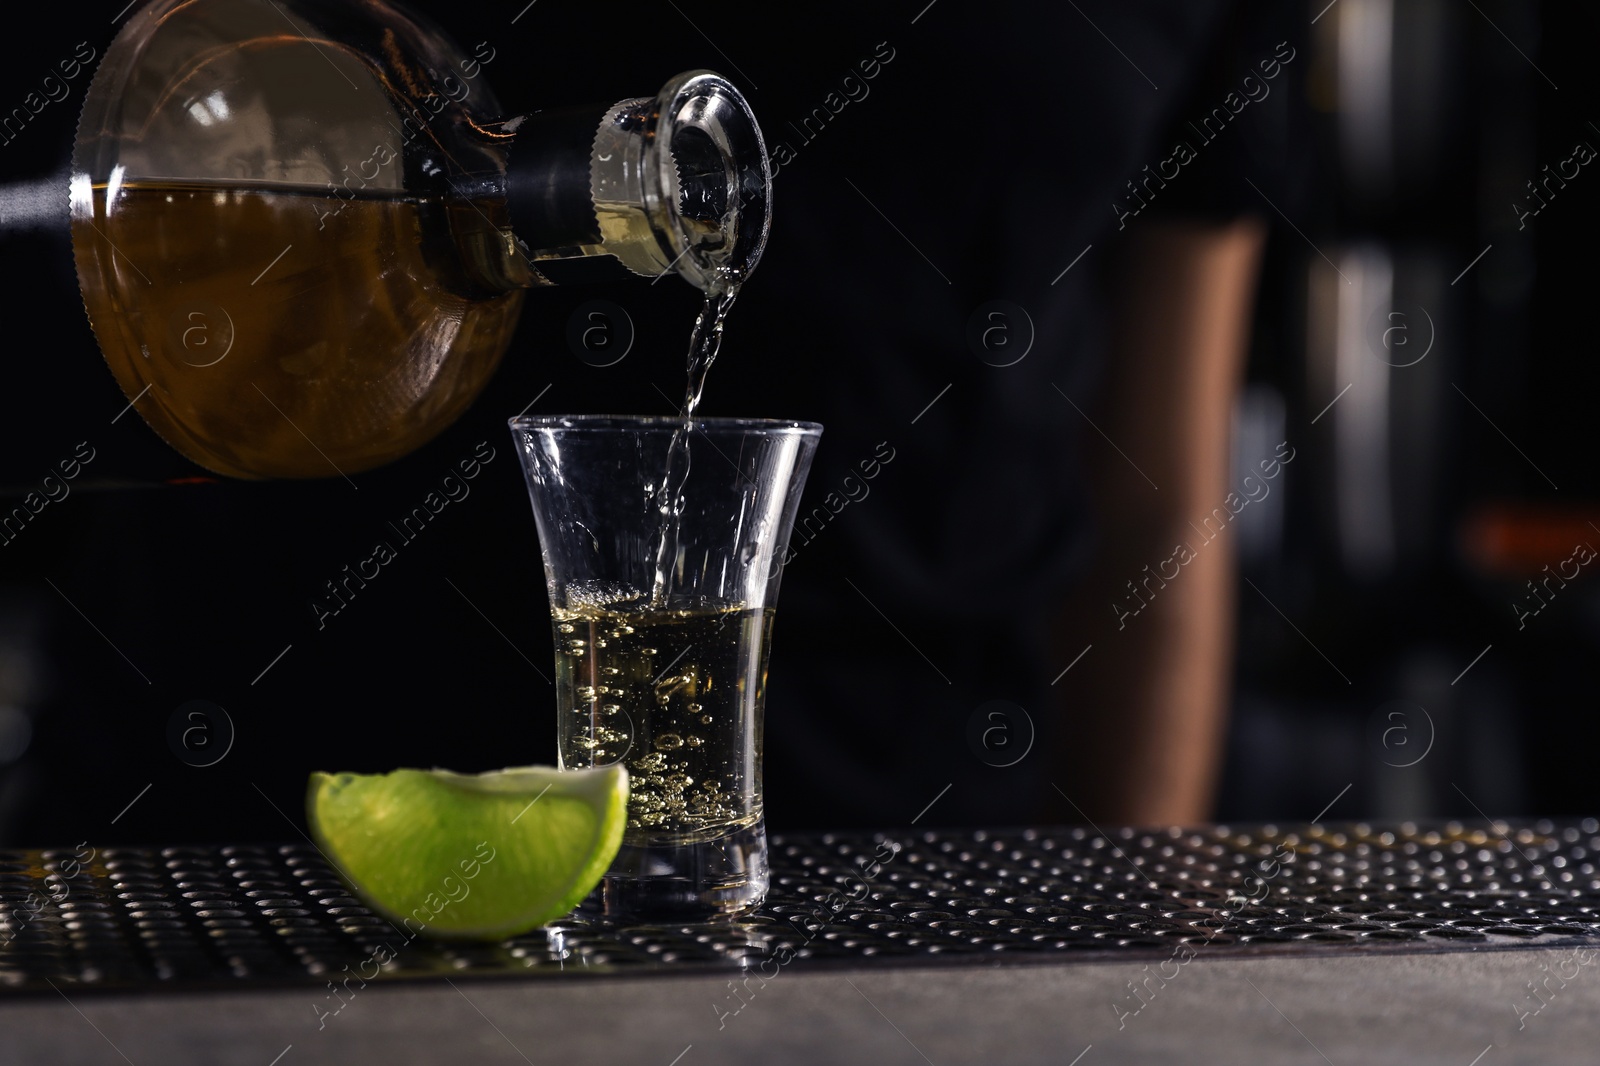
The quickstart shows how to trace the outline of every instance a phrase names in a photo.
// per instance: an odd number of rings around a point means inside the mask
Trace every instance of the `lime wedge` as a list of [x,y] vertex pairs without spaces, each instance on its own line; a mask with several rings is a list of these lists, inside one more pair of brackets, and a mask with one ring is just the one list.
[[626,819],[628,776],[620,764],[595,769],[568,771],[536,766],[465,775],[443,770],[400,769],[380,775],[312,773],[308,787],[307,810],[312,835],[337,870],[369,906],[412,934],[489,939],[518,935],[570,912],[598,882],[620,846]]

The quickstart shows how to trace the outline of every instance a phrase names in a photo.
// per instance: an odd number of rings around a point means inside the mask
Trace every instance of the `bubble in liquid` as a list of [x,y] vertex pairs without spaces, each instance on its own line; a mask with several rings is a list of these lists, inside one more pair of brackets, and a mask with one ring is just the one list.
[[701,747],[704,742],[702,738],[696,735],[687,736],[685,743],[690,747],[695,748]]
[[693,779],[688,775],[680,772],[667,775],[664,781],[665,786],[670,790],[675,791],[681,791],[693,783]]
[[595,738],[588,736],[579,736],[574,739],[575,744],[579,747],[590,751],[596,747],[597,743]]
[[660,769],[666,762],[666,757],[658,752],[653,752],[643,755],[632,763],[633,768],[643,771],[651,771]]
[[606,715],[614,715],[620,711],[620,705],[613,703],[609,703],[601,705],[601,712]]
[[640,654],[646,656],[653,656],[658,654],[658,649],[652,647],[640,648]]
[[701,716],[700,720],[702,724],[711,724],[713,720],[711,715],[707,714]]
[[558,631],[563,634],[570,634],[575,632],[575,627],[570,623],[561,623],[558,627]]
[[658,749],[663,751],[679,749],[683,744],[682,737],[674,733],[665,733],[656,737],[655,744]]
[[694,702],[686,704],[686,710],[692,714],[701,712],[702,708],[701,704]]
[[611,676],[615,676],[620,674],[620,669],[616,667],[611,667],[610,666],[602,668],[602,673]]

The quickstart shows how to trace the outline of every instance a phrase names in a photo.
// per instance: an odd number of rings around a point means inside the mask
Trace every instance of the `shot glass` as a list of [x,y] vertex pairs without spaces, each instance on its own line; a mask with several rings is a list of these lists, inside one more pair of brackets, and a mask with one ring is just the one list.
[[697,921],[751,910],[764,899],[769,880],[762,789],[764,695],[774,613],[784,556],[804,482],[822,427],[814,423],[745,419],[595,416],[518,417],[510,422],[528,485],[542,551],[553,625],[559,761],[565,769],[625,762],[632,780],[624,842],[602,885],[605,913],[617,919]]

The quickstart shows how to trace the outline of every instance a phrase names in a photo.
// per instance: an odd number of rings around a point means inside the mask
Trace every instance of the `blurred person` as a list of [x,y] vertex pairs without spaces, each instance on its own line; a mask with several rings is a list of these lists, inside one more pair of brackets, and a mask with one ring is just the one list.
[[822,827],[925,819],[918,824],[1101,820],[1109,824],[1195,823],[1208,817],[1220,768],[1232,658],[1234,564],[1226,532],[1165,580],[1149,576],[1227,496],[1232,405],[1241,383],[1270,197],[1289,204],[1288,138],[1305,64],[1282,5],[1145,3],[1042,10],[1024,5],[931,5],[914,24],[875,17],[870,35],[842,9],[795,18],[783,37],[797,43],[760,112],[778,167],[774,237],[708,395],[717,413],[784,412],[827,426],[791,546],[769,685],[767,760],[773,822]]

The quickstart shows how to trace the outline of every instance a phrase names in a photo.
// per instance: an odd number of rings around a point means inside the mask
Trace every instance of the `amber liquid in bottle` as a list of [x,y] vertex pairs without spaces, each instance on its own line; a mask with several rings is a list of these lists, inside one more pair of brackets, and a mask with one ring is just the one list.
[[[267,185],[145,182],[122,184],[108,218],[106,186],[92,188],[93,220],[76,210],[73,225],[80,281],[102,352],[125,393],[157,432],[190,460],[219,473],[242,478],[302,478],[347,475],[392,461],[432,438],[462,414],[493,373],[516,325],[523,291],[484,286],[478,279],[516,274],[507,227],[496,221],[497,205],[390,197],[342,197],[299,188]],[[93,242],[101,243],[99,262],[84,252]]]

